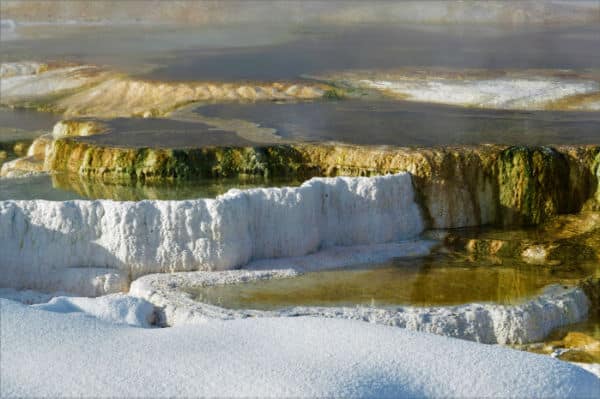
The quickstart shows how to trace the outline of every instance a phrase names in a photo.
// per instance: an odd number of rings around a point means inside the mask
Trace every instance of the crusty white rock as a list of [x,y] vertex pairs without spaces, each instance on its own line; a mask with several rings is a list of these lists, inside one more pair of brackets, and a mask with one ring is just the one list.
[[401,174],[367,178],[313,179],[296,188],[275,188],[231,191],[217,198],[186,201],[143,201],[139,202],[83,201],[54,202],[37,200],[0,202],[0,269],[0,287],[26,288],[50,290],[73,290],[73,280],[83,285],[76,290],[78,295],[95,295],[122,290],[124,280],[150,273],[201,270],[224,270],[240,267],[253,260],[303,256],[325,248],[395,242],[412,238],[422,232],[424,226],[419,207],[416,205],[410,174]]

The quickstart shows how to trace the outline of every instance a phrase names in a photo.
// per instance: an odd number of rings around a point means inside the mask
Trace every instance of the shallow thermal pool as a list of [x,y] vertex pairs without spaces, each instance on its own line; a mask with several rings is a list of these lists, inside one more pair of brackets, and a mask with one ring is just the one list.
[[505,304],[518,303],[541,292],[542,288],[550,284],[574,284],[581,278],[600,272],[600,265],[593,263],[582,264],[565,270],[527,264],[514,260],[503,260],[501,265],[490,259],[473,261],[461,255],[439,255],[418,259],[396,259],[385,263],[308,273],[294,278],[277,279],[232,285],[225,285],[196,288],[190,292],[196,300],[228,308],[270,310],[294,306],[376,306],[381,307],[399,305],[432,306],[452,305],[476,302],[491,302]]
[[17,178],[0,178],[0,200],[25,200],[40,199],[58,201],[81,199],[109,199],[121,201],[137,201],[146,199],[169,200],[181,200],[199,198],[213,198],[226,192],[231,189],[246,189],[262,187],[295,186],[302,184],[300,180],[277,178],[271,178],[267,179],[260,176],[253,176],[232,178],[204,179],[176,182],[166,182],[154,184],[131,183],[121,184],[105,183],[70,174],[60,174],[48,175],[44,174]]
[[233,118],[245,120],[276,131],[278,135],[288,140],[333,141],[365,145],[432,146],[447,145],[475,145],[483,143],[518,145],[585,144],[595,144],[599,143],[600,114],[596,112],[544,111],[521,111],[491,110],[397,101],[351,99],[353,100],[300,102],[282,104],[274,102],[205,105],[197,108],[195,112],[202,117],[229,119]]

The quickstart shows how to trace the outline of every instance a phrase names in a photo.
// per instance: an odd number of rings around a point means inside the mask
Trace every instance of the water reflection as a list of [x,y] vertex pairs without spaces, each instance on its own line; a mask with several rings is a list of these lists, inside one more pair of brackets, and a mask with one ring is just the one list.
[[109,183],[83,177],[73,174],[55,174],[51,175],[40,175],[20,178],[0,179],[0,200],[20,200],[41,199],[59,201],[78,199],[108,199],[120,201],[158,200],[179,200],[199,198],[213,198],[233,188],[244,189],[263,187],[293,186],[301,184],[301,180],[285,179],[268,179],[258,176],[216,179],[202,179],[178,182],[166,182],[154,184],[133,183],[129,184]]
[[475,302],[490,302],[513,305],[539,293],[542,288],[550,284],[575,284],[579,279],[594,273],[600,269],[600,265],[591,263],[563,271],[556,269],[528,265],[515,260],[505,260],[500,265],[491,260],[477,260],[476,264],[460,254],[435,256],[414,260],[399,259],[381,264],[309,273],[296,278],[278,279],[233,285],[214,286],[196,289],[191,292],[197,300],[229,308],[276,309],[292,306],[380,306],[403,305],[429,306],[461,304]]

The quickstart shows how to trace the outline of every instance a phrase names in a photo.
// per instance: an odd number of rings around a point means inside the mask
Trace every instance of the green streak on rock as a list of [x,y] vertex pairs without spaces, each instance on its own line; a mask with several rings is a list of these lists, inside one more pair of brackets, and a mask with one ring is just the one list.
[[499,202],[503,222],[513,224],[538,224],[547,217],[566,211],[568,202],[567,198],[569,186],[569,164],[563,155],[552,148],[546,147],[510,147],[502,152],[498,160],[498,176]]

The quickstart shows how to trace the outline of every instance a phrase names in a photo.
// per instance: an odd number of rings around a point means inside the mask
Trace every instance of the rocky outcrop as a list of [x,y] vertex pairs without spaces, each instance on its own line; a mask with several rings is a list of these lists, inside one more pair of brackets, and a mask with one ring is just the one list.
[[580,284],[590,301],[591,311],[597,316],[595,317],[600,317],[600,277],[589,277]]
[[165,148],[117,147],[98,144],[82,136],[100,135],[109,128],[101,122],[89,118],[57,122],[51,135],[45,135],[35,140],[26,158],[5,163],[1,175],[17,174],[20,167],[25,172],[36,171],[63,172],[110,183],[131,183],[142,184],[162,181],[252,175],[271,177],[283,176],[304,179],[316,176],[371,176],[410,171],[427,225],[433,228],[450,228],[492,224],[536,225],[554,215],[597,209],[600,203],[600,146],[514,147],[495,145],[425,148],[384,147],[297,143],[240,147]]
[[17,177],[28,176],[32,174],[36,174],[44,172],[44,163],[34,157],[27,156],[25,157],[18,158],[8,162],[3,163],[0,169],[0,177]]
[[52,137],[56,139],[67,137],[87,136],[104,133],[109,128],[101,122],[94,120],[82,120],[72,119],[70,120],[66,120],[60,121],[53,126]]
[[591,186],[596,188],[596,192],[594,196],[586,203],[585,208],[592,210],[600,210],[600,152],[598,152],[592,163],[592,170],[593,176],[592,181],[596,183],[591,185]]
[[17,177],[31,174],[44,172],[44,162],[47,148],[52,141],[51,135],[42,135],[31,143],[27,142],[19,142],[14,145],[13,149],[13,153],[21,157],[4,163],[0,162],[0,177]]
[[[39,67],[37,63],[22,63],[16,73],[21,74],[10,74],[0,79],[0,88],[2,92],[0,99],[0,105],[11,106],[17,106],[33,108],[43,111],[60,111],[57,102],[61,99],[79,91],[84,90],[98,84],[109,76],[109,72],[97,67],[86,65],[59,65]],[[7,74],[15,68],[7,68]],[[0,64],[0,69],[6,65]]]
[[[538,353],[549,354],[562,360],[566,361],[582,363],[600,363],[600,342],[594,334],[590,335],[587,333],[571,329],[568,325],[552,333],[545,342],[540,342],[521,346],[518,348],[525,350]],[[588,317],[595,321],[600,315],[600,279],[596,277],[590,277],[579,283],[579,286],[588,298],[589,306]]]
[[16,76],[36,75],[45,71],[48,69],[48,65],[43,63],[33,62],[6,62],[0,64],[0,78],[8,78]]
[[570,186],[569,175],[569,167],[565,156],[552,148],[541,148],[511,147],[501,152],[497,162],[498,172],[498,190],[501,218],[521,224],[536,224],[542,221],[545,215],[557,215],[561,211],[568,211],[570,193],[566,189]]
[[412,174],[421,202],[433,228],[474,226],[492,223],[509,224],[536,224],[553,215],[579,211],[597,189],[598,179],[594,175],[595,161],[600,153],[600,146],[564,147],[517,147],[489,146],[423,149],[389,148],[379,149],[359,147],[316,146],[295,146],[309,162],[327,175],[346,175],[391,173],[404,170]]
[[291,175],[308,177],[319,175],[319,170],[303,163],[300,153],[292,147],[284,146],[258,147],[215,147],[195,149],[116,148],[99,146],[74,140],[55,140],[49,149],[44,168],[49,171],[66,171],[89,177],[93,177],[108,181],[152,181],[236,176],[245,174],[271,176]]
[[528,147],[481,146],[449,148],[381,148],[323,144],[290,144],[250,147],[211,147],[192,149],[119,148],[101,146],[73,138],[64,138],[53,141],[46,153],[44,169],[50,171],[63,171],[106,181],[137,182],[248,175],[308,177],[317,176],[371,176],[406,171],[412,174],[419,201],[429,226],[436,228],[444,228],[499,224],[531,225],[540,223],[552,215],[577,212],[583,208],[592,209],[598,195],[598,160],[600,156],[600,146]]

